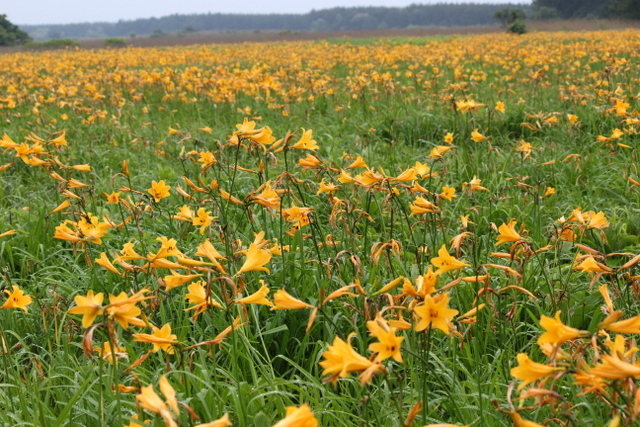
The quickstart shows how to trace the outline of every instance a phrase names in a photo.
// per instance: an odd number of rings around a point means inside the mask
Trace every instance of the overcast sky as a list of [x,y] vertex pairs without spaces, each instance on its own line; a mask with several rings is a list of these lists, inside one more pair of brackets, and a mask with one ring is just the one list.
[[321,9],[342,6],[379,6],[400,7],[415,3],[425,4],[442,2],[455,3],[467,2],[486,3],[530,3],[530,1],[522,0],[409,0],[283,0],[275,1],[249,0],[113,0],[0,0],[0,14],[6,14],[8,19],[15,24],[60,24],[86,22],[115,22],[121,19],[130,20],[140,18],[159,17],[177,13],[182,14],[207,13],[306,13],[313,9]]

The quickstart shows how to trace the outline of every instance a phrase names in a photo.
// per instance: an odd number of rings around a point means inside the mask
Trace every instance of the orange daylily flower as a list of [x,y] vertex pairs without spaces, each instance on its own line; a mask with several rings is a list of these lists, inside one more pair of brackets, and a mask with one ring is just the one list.
[[69,313],[74,314],[83,314],[82,322],[82,326],[86,328],[92,325],[98,315],[103,313],[103,309],[102,304],[104,297],[103,293],[94,294],[93,290],[89,290],[86,296],[76,295],[74,300],[77,305],[69,309]]
[[12,285],[13,292],[7,289],[3,290],[7,294],[8,298],[0,308],[1,309],[7,309],[16,308],[28,312],[27,306],[31,304],[32,300],[31,296],[25,295],[23,291],[16,285]]
[[557,345],[577,338],[587,333],[586,331],[582,331],[565,325],[561,322],[560,317],[561,311],[557,311],[554,318],[543,316],[541,317],[540,322],[541,326],[547,331],[538,338],[537,343],[540,345],[545,343],[549,343]]
[[315,307],[298,299],[294,297],[287,293],[284,289],[279,289],[281,290],[276,291],[273,297],[274,304],[271,308],[271,310],[289,309],[294,310],[306,308],[313,308]]
[[451,321],[459,312],[457,310],[448,308],[449,297],[446,293],[438,296],[426,295],[423,302],[415,307],[414,311],[420,319],[415,326],[415,331],[421,331],[430,327],[436,329],[443,331],[448,336],[452,328]]
[[147,190],[150,195],[154,198],[155,202],[159,202],[162,199],[170,196],[170,191],[171,187],[165,184],[164,180],[157,182],[152,180],[152,187]]
[[236,276],[249,271],[253,271],[257,270],[264,271],[270,274],[270,270],[263,266],[271,260],[272,256],[271,252],[265,249],[261,249],[259,245],[255,243],[251,243],[248,248],[246,252],[246,259],[244,263],[241,267],[236,274]]
[[270,291],[268,287],[263,283],[265,282],[261,280],[262,285],[260,289],[254,293],[246,297],[239,299],[235,300],[236,303],[247,304],[255,304],[262,305],[273,306],[273,303],[266,298]]
[[152,325],[153,334],[132,334],[135,342],[144,342],[151,343],[154,345],[152,352],[156,352],[160,350],[163,350],[169,354],[174,354],[173,344],[178,343],[176,334],[171,334],[171,327],[169,323],[166,323],[162,328],[158,328]]
[[436,272],[438,275],[446,272],[460,269],[464,267],[468,267],[469,265],[462,261],[460,261],[450,255],[449,254],[446,248],[446,245],[442,245],[438,252],[438,257],[431,258],[431,264],[439,269]]
[[526,353],[521,353],[517,355],[518,366],[511,369],[511,375],[522,382],[518,387],[519,391],[531,383],[554,373],[564,368],[549,366],[531,361]]
[[307,403],[303,405],[299,407],[290,406],[286,408],[286,417],[278,422],[272,427],[318,427],[318,422]]
[[503,243],[510,242],[514,242],[519,241],[524,239],[515,229],[516,220],[512,220],[507,224],[502,224],[498,229],[499,233],[500,233],[495,244],[497,246]]

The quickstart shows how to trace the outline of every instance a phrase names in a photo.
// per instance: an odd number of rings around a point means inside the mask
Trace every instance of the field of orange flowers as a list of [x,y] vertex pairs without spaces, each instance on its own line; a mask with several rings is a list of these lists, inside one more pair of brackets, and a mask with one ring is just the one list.
[[459,37],[221,45],[147,49],[75,50],[0,55],[1,174],[0,268],[3,293],[0,302],[0,424],[31,426],[439,426],[631,426],[640,420],[640,369],[635,338],[640,334],[640,175],[637,150],[640,139],[640,31],[627,31]]

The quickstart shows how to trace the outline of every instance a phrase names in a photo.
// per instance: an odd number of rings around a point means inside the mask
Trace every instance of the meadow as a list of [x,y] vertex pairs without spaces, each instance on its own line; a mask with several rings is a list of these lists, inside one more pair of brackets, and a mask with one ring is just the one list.
[[7,53],[0,56],[0,147],[0,257],[2,296],[0,300],[0,424],[23,426],[460,426],[632,426],[640,416],[640,365],[636,338],[640,331],[640,174],[638,167],[640,80],[640,30],[347,40]]

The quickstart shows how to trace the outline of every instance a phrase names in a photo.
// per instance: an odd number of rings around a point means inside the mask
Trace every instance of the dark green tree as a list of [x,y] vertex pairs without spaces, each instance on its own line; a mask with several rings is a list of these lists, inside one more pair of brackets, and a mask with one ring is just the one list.
[[622,19],[640,19],[640,0],[613,0],[609,8],[608,14],[610,17]]
[[507,27],[517,21],[524,21],[526,18],[526,14],[522,9],[510,8],[504,8],[496,11],[493,17],[500,22],[503,27]]
[[534,0],[532,4],[534,10],[544,7],[553,8],[557,10],[560,17],[564,19],[579,18],[593,18],[602,17],[606,14],[609,7],[613,0]]
[[13,46],[22,44],[26,43],[31,40],[30,36],[26,32],[22,30],[17,26],[13,24],[7,19],[6,14],[0,14],[0,46]]

